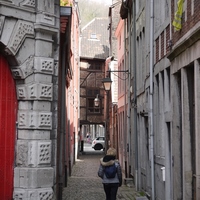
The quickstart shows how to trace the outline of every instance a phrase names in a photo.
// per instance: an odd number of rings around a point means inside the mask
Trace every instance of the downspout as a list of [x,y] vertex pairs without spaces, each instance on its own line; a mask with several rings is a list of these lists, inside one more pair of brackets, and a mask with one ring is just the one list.
[[[109,117],[109,96],[111,91],[106,91],[106,112],[104,112],[106,117],[105,122],[105,154],[107,151],[109,146],[108,139],[108,135],[110,138],[109,130],[109,126],[108,126],[110,122],[108,121]],[[110,77],[109,71],[110,71],[109,65],[110,63],[114,58],[113,56],[109,56],[105,61],[105,77],[108,77],[108,73]],[[105,104],[103,105],[105,106]],[[105,107],[103,108],[105,109]],[[105,95],[104,96],[105,98]]]
[[113,143],[112,144],[114,148],[116,148],[114,144],[115,144],[114,133],[114,119],[113,115],[114,113],[113,106],[114,106],[112,102],[112,115],[111,113],[112,121],[113,125],[111,131],[112,141]]
[[[127,172],[127,106],[126,108],[127,99],[126,97],[127,93],[126,80],[123,82],[125,83],[124,86],[124,121],[125,119],[124,126],[124,130],[125,136],[124,140],[125,148],[124,146],[125,150],[125,175],[126,179],[128,177]],[[127,68],[126,65],[127,64],[126,59],[126,35],[127,37],[126,32],[126,25],[127,27],[126,19],[124,19],[124,71]]]
[[131,173],[131,156],[130,149],[131,143],[130,145],[131,141],[131,135],[130,118],[130,80],[131,66],[130,68],[131,62],[131,14],[132,13],[128,12],[129,30],[129,34],[128,41],[129,39],[128,45],[129,43],[129,48],[128,52],[129,50],[128,58],[129,62],[128,63],[128,92],[127,90],[128,94],[127,103],[128,103],[127,114],[127,143],[128,159],[129,170],[128,170],[129,172],[128,177],[130,177]]
[[154,0],[151,0],[150,11],[150,106],[149,110],[150,118],[150,134],[151,152],[150,150],[151,156],[151,175],[152,193],[152,198],[150,199],[154,200],[155,198],[155,190],[154,185],[155,187],[154,180],[154,135],[153,118],[153,80],[154,74],[153,76],[154,58]]
[[134,127],[134,136],[135,156],[135,183],[136,191],[140,190],[139,189],[138,180],[138,140],[137,123],[137,84],[136,75],[137,71],[136,58],[136,0],[135,0],[132,7],[133,11],[133,36],[132,40],[133,46],[132,56],[133,60],[133,70],[134,86],[133,90],[134,94],[134,123],[133,121]]
[[[61,111],[60,115],[61,123],[60,138],[59,145],[60,143],[59,150],[59,189],[58,198],[62,200],[63,180],[63,151],[64,141],[63,143],[65,132],[65,79],[66,73],[65,75],[66,70],[65,69],[66,63],[66,59],[64,55],[66,55],[67,36],[67,34],[65,34],[65,35],[65,41],[63,45],[62,54],[62,58],[61,73]],[[65,152],[64,153],[65,155]]]
[[[68,161],[69,171],[68,173],[70,177],[71,175],[71,169],[72,171],[71,166],[71,132],[69,116],[71,115],[69,114],[70,108],[70,99],[69,90],[67,91],[68,93],[68,98],[67,102],[68,102],[67,112],[67,116],[68,120],[67,118],[68,125],[67,123],[68,128],[68,132],[66,136],[67,139],[68,137],[68,156],[69,160]],[[67,28],[68,33],[68,37],[69,41],[68,46],[68,50],[67,54],[68,58],[68,69],[70,69],[68,73],[70,73],[71,77],[72,80],[71,67],[70,53],[71,43],[71,22],[72,18],[71,20],[72,12],[72,6],[71,8],[71,13],[69,23],[68,30]],[[65,101],[65,105],[66,107],[66,103]]]

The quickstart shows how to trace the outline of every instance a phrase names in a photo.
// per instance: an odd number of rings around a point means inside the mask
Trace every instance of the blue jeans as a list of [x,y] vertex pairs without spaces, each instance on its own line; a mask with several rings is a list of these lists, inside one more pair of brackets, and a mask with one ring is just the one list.
[[102,184],[104,185],[104,189],[106,196],[106,200],[116,200],[116,197],[119,185],[118,183],[112,183],[108,184]]

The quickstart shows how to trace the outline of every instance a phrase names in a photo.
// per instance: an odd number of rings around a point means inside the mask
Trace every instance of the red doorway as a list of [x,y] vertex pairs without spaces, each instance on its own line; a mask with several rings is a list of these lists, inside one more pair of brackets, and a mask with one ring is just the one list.
[[15,85],[12,75],[6,60],[0,55],[0,199],[5,200],[11,200],[13,193],[13,187],[14,165],[15,142],[16,125],[15,127],[16,122],[17,104],[16,92]]

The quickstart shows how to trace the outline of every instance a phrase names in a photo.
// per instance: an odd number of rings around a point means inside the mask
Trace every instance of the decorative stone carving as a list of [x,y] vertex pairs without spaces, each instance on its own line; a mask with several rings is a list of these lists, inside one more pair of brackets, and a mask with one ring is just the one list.
[[25,112],[20,112],[19,115],[19,122],[18,126],[21,127],[25,127],[26,125],[26,121],[25,121],[27,117]]
[[28,147],[26,143],[21,143],[19,144],[18,142],[17,149],[18,149],[17,160],[18,165],[22,165],[22,166],[26,165],[26,163],[28,159]]
[[51,160],[51,143],[49,142],[39,142],[38,145],[38,149],[39,151],[38,156],[38,160],[39,164],[50,164]]
[[50,113],[39,113],[39,127],[51,127],[52,123],[52,114]]
[[36,57],[35,58],[34,65],[35,65],[34,67],[37,71],[50,74],[53,74],[54,70],[54,60],[52,58]]
[[[22,99],[35,100],[33,99],[42,100],[52,100],[53,92],[53,84],[40,84],[34,83],[30,85],[18,85],[17,87],[17,91],[18,99]],[[15,72],[16,74],[16,71]]]
[[21,4],[20,2],[20,6],[28,7],[33,8],[35,8],[35,0],[24,0]]
[[31,55],[21,66],[17,67],[12,67],[11,70],[14,78],[17,79],[24,79],[32,73],[33,73],[33,65],[34,65],[33,61],[33,57]]
[[27,195],[27,192],[25,190],[21,189],[16,189],[18,190],[14,190],[13,195],[13,199],[16,200],[22,199],[26,199]]
[[52,200],[53,196],[53,191],[51,190],[45,190],[47,191],[43,190],[39,190],[38,192],[39,200]]
[[33,112],[27,111],[19,111],[18,114],[18,119],[19,123],[18,126],[19,128],[34,129],[45,129],[50,130],[52,127],[52,113],[50,112],[43,112],[31,111]]
[[33,23],[25,21],[19,20],[18,20],[17,24],[16,24],[12,34],[12,36],[8,44],[7,48],[7,52],[9,52],[15,55],[22,44],[26,37],[34,37],[34,27]]
[[33,84],[29,86],[28,85],[28,89],[30,98],[37,98],[37,84]]
[[28,125],[30,128],[34,128],[37,127],[37,123],[36,125],[37,121],[36,120],[37,116],[36,112],[32,112],[30,113],[29,114],[29,119],[28,117],[29,121],[28,119],[29,123]]
[[53,198],[53,192],[52,188],[33,189],[32,190],[28,189],[18,189],[18,188],[14,190],[13,197],[14,200],[24,199],[28,199],[32,200],[30,199],[39,200],[52,200]]
[[51,164],[51,142],[50,140],[46,141],[40,141],[34,140],[30,141],[24,140],[18,140],[17,143],[17,158],[16,160],[17,166],[30,167],[38,167],[39,165],[46,166],[50,166]]
[[23,73],[21,69],[19,68],[14,68],[16,69],[11,69],[13,76],[15,79],[20,78],[21,79],[23,75]]
[[46,99],[50,100],[52,99],[52,95],[53,91],[52,84],[48,85],[50,84],[33,84],[29,86],[28,87],[28,98],[31,99],[36,99],[34,98],[40,99],[44,99],[42,100]]
[[19,86],[18,88],[17,86],[17,91],[18,99],[24,99],[26,97],[26,93],[25,88],[24,86]]
[[52,85],[42,84],[40,84],[39,87],[39,96],[40,98],[51,99],[52,97]]

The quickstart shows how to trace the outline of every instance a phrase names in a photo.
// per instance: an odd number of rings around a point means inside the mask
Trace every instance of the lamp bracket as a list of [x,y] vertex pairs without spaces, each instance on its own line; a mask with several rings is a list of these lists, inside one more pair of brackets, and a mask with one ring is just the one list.
[[130,73],[129,70],[108,70],[107,73],[110,72],[108,73],[113,72],[122,72],[126,74],[128,76],[124,79],[122,78],[117,75],[118,74],[113,73],[113,75],[117,76],[118,78],[122,80],[126,80],[128,77]]
[[129,73],[129,70],[109,70],[106,72],[120,72]]

